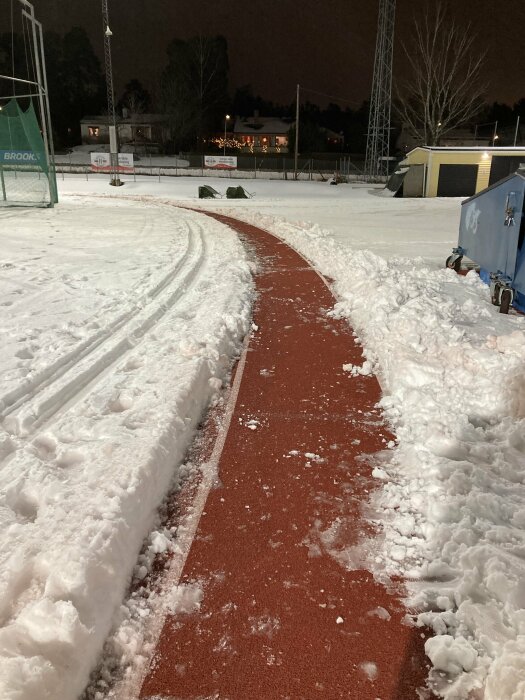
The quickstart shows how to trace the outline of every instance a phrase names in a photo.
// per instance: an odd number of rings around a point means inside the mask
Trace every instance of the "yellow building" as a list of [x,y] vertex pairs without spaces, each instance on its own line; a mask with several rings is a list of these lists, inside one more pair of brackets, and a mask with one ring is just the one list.
[[405,197],[468,197],[491,185],[519,169],[522,164],[525,168],[525,147],[494,148],[474,147],[417,147],[408,153],[398,167],[398,171],[405,171],[401,187],[398,194]]

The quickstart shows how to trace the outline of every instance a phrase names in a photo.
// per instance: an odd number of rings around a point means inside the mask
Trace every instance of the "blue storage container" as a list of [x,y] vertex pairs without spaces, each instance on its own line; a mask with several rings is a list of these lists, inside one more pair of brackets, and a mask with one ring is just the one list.
[[524,243],[525,227],[524,205],[525,187],[525,173],[521,170],[516,173],[479,192],[463,202],[462,206],[458,245],[446,262],[447,266],[458,270],[463,256],[468,257],[480,266],[480,276],[491,288],[493,303],[500,306],[500,311],[506,313],[512,303],[520,311],[525,312],[525,247]]

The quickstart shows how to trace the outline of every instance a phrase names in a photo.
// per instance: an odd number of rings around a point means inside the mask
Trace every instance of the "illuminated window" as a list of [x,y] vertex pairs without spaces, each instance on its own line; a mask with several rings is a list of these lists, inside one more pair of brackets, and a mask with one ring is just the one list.
[[89,126],[88,129],[88,134],[89,136],[94,138],[98,138],[99,134],[99,127],[97,126]]

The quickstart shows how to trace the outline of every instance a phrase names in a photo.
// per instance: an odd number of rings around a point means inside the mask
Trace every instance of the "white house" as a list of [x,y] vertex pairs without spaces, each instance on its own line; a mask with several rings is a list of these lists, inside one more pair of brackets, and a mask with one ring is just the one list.
[[[118,136],[120,144],[129,144],[144,148],[157,149],[170,139],[167,115],[157,114],[137,114],[127,115],[117,119]],[[95,145],[109,143],[108,115],[98,115],[85,117],[80,121],[82,143]]]

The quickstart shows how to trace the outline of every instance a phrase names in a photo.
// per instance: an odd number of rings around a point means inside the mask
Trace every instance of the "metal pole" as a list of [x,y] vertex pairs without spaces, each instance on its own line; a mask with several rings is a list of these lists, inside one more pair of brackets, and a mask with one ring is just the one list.
[[1,180],[3,197],[4,201],[8,200],[7,199],[5,184],[4,176],[3,172],[3,168],[4,167],[0,166],[0,176]]
[[[47,81],[47,74],[45,58],[42,24],[35,20],[36,23],[39,29],[39,33],[43,73],[43,77],[45,94],[45,100],[47,116],[47,123],[49,135],[50,152],[52,167],[53,165],[53,174],[55,184],[56,182],[56,175],[55,152],[50,110],[49,101],[49,95]],[[58,193],[55,191],[55,198],[58,203]]]
[[224,135],[223,154],[225,157],[226,153],[226,148],[227,130],[227,122],[230,117],[228,116],[230,115],[225,115],[224,126]]
[[[3,79],[15,82],[38,86],[39,88],[39,84],[37,82],[13,77],[12,76],[0,75],[0,79]],[[30,19],[31,19],[29,15],[25,13],[24,14]],[[3,99],[5,99],[4,96]]]
[[493,148],[495,146],[495,142],[497,138],[497,132],[498,120],[495,121],[493,136],[492,144]]
[[41,121],[42,133],[44,144],[47,169],[47,175],[50,197],[50,201],[51,207],[55,202],[54,189],[51,182],[52,174],[52,170],[50,158],[50,148],[48,134],[48,122],[45,108],[44,91],[40,60],[40,52],[38,48],[38,42],[36,28],[36,22],[33,5],[25,0],[21,0],[25,6],[30,8],[30,12],[22,11],[23,15],[27,17],[31,23],[33,38],[35,67],[38,86],[38,96]]
[[102,0],[102,7],[104,38],[105,65],[108,108],[108,124],[110,143],[110,165],[111,175],[110,184],[114,186],[119,186],[123,184],[120,180],[118,174],[118,143],[114,96],[111,49],[111,39],[112,33],[109,26],[108,0]]
[[516,146],[518,134],[519,133],[520,115],[518,115],[517,120],[516,126],[514,140],[514,144],[512,145]]
[[299,133],[299,118],[300,90],[300,86],[301,85],[297,84],[296,107],[296,114],[295,137],[295,147],[294,170],[294,179],[297,180],[298,160],[298,155]]

